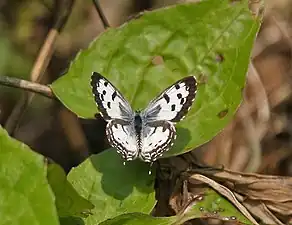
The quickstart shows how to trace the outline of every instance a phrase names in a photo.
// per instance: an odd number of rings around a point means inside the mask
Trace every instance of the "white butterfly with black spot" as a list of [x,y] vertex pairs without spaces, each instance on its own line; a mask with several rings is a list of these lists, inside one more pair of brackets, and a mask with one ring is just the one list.
[[106,132],[107,138],[112,147],[116,148],[118,153],[127,161],[136,159],[137,157],[146,162],[153,162],[173,145],[176,135],[176,131],[174,123],[180,121],[187,113],[191,106],[196,94],[197,88],[197,83],[194,76],[188,76],[178,81],[165,90],[156,98],[150,102],[146,109],[140,112],[134,112],[128,102],[116,88],[107,79],[97,72],[93,72],[91,79],[92,92],[93,92],[97,106],[103,118],[107,121]]

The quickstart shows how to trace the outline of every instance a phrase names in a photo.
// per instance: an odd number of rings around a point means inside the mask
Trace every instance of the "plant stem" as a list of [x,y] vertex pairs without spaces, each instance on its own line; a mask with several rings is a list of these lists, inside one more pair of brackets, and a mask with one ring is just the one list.
[[110,27],[109,23],[104,14],[100,6],[99,1],[100,0],[93,0],[94,5],[99,15],[101,20],[105,30],[106,29],[109,27]]
[[30,91],[36,93],[38,93],[44,96],[52,99],[56,99],[52,91],[48,86],[20,79],[12,77],[2,76],[0,76],[0,84],[7,86],[18,88]]

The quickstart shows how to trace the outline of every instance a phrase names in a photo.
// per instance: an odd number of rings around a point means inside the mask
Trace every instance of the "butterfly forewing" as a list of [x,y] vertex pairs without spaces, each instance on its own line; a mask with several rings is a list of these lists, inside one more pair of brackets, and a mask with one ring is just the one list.
[[142,145],[142,149],[140,153],[140,158],[144,161],[148,162],[152,162],[154,161],[172,146],[176,137],[176,131],[174,126],[171,122],[165,121],[156,121],[158,122],[153,122],[149,123],[143,128],[143,132],[142,136],[143,138]]
[[197,84],[196,80],[194,76],[190,76],[182,79],[178,81],[174,84],[161,93],[157,98],[150,102],[146,109],[142,112],[142,116],[145,120],[149,122],[156,121],[165,120],[173,122],[177,122],[181,120],[187,113],[191,106],[196,94],[197,88]]
[[106,132],[107,138],[110,144],[117,149],[117,152],[120,153],[125,160],[131,160],[135,159],[138,155],[138,149],[135,130],[132,124],[122,120],[114,119],[109,122],[106,127]]
[[106,121],[113,119],[122,119],[127,121],[131,120],[134,114],[129,104],[117,89],[108,80],[98,73],[94,72],[91,77],[91,81],[92,91],[94,95],[97,106],[101,114]]

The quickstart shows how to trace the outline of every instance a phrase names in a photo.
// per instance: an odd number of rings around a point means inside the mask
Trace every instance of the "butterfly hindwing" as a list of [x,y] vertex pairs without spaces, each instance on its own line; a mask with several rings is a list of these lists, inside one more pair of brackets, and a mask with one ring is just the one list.
[[156,121],[158,122],[153,122],[148,124],[143,128],[142,141],[142,149],[139,156],[142,160],[148,162],[152,162],[154,161],[172,146],[176,137],[176,131],[174,126],[171,122],[165,121]]
[[92,91],[94,95],[97,106],[101,114],[106,121],[108,121],[112,119],[119,119],[130,120],[134,113],[133,112],[129,104],[117,89],[104,77],[98,73],[94,72],[91,77],[91,81]]
[[146,109],[142,112],[142,116],[148,121],[157,121],[164,120],[173,122],[177,122],[181,120],[187,113],[191,106],[196,94],[197,88],[197,84],[196,80],[194,76],[190,76],[182,79],[178,81],[174,84],[161,93],[157,98],[150,102]]
[[131,160],[135,159],[138,155],[138,149],[135,130],[132,124],[122,120],[114,119],[116,120],[112,120],[107,124],[106,129],[106,135],[108,140],[111,145],[117,149],[117,152],[121,154],[125,160]]

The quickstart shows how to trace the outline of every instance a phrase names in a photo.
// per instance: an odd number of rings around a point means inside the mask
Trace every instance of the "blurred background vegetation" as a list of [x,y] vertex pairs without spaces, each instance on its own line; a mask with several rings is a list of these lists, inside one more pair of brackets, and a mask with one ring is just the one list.
[[[288,0],[267,0],[263,25],[256,41],[252,55],[252,61],[248,75],[243,103],[232,123],[210,142],[186,155],[195,154],[203,161],[211,165],[222,165],[233,170],[247,172],[256,172],[268,174],[287,175],[292,175],[292,127],[291,68],[292,2]],[[13,136],[27,144],[32,148],[62,165],[67,171],[73,166],[77,165],[96,149],[100,151],[105,149],[108,145],[104,137],[104,122],[100,120],[87,120],[79,119],[56,101],[36,94],[31,103],[26,105],[24,112],[12,133]],[[0,76],[7,76],[16,77],[27,80],[33,80],[31,72],[42,45],[53,26],[57,15],[58,0],[1,0],[0,5]],[[92,1],[88,0],[76,0],[73,6],[72,11],[62,31],[57,37],[55,49],[47,69],[38,82],[45,84],[49,84],[65,73],[71,61],[80,49],[87,47],[94,38],[105,30]],[[184,1],[166,0],[147,0],[143,1],[123,0],[100,0],[100,5],[111,26],[116,27],[141,11],[153,9]],[[25,91],[0,85],[0,124],[5,127],[11,118],[12,113]]]

